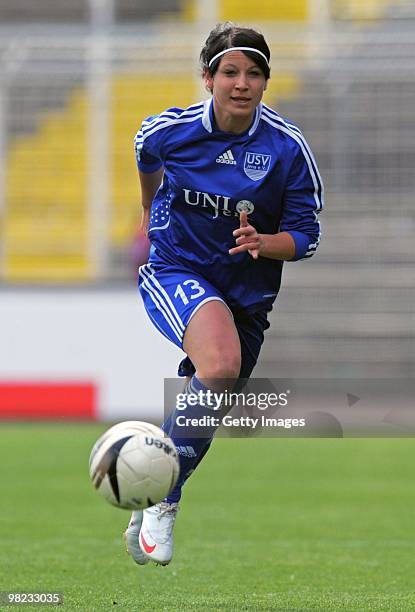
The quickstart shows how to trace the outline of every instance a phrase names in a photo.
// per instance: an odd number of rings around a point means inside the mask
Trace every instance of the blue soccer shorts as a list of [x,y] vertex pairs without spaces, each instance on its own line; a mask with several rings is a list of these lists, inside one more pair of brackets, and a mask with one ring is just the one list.
[[[266,310],[248,314],[246,312],[230,308],[221,293],[202,276],[186,268],[156,263],[148,263],[139,268],[139,288],[146,311],[156,328],[168,339],[182,349],[185,330],[190,320],[203,304],[213,300],[221,301],[228,307],[234,319],[241,343],[241,366],[240,377],[248,379],[256,363],[264,337],[264,332],[269,326]],[[186,357],[179,366],[178,376],[193,376],[195,369],[190,359]]]

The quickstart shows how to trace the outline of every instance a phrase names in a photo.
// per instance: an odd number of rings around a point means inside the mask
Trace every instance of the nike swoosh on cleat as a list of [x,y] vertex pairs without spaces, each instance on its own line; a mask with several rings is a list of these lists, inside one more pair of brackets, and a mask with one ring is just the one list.
[[141,532],[140,534],[141,542],[145,551],[145,552],[149,554],[153,552],[156,547],[156,544],[152,546],[148,545],[144,538],[143,534]]

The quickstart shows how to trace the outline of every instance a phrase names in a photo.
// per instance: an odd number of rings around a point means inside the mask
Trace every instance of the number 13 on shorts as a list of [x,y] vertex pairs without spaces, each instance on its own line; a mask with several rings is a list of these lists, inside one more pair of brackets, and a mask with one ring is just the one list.
[[[189,304],[189,300],[187,294],[191,300],[197,299],[206,293],[205,289],[203,288],[197,280],[193,279],[186,279],[182,284],[178,284],[175,292],[174,297],[176,298],[180,297],[185,305]],[[186,290],[183,288],[185,286]]]

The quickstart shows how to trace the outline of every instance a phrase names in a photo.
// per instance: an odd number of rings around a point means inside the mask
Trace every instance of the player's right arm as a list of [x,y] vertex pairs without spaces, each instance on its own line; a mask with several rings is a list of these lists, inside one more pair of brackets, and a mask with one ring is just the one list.
[[161,131],[156,128],[164,124],[162,120],[155,116],[144,120],[140,130],[137,133],[134,140],[136,159],[139,175],[141,190],[142,211],[141,226],[142,231],[147,235],[150,222],[150,213],[153,200],[162,181],[164,169],[161,148]]
[[141,228],[146,235],[148,234],[148,230],[150,219],[150,212],[152,203],[156,193],[162,181],[163,175],[163,167],[161,167],[155,171],[150,173],[146,173],[140,170],[139,171],[139,175],[141,190],[142,209],[143,208],[141,223]]

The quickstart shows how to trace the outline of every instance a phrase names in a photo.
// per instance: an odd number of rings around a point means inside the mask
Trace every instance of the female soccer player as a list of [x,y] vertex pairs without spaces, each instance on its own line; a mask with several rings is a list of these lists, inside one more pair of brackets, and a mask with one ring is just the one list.
[[[283,262],[312,257],[320,241],[320,230],[317,215],[322,208],[323,187],[314,158],[300,130],[261,102],[270,74],[270,52],[264,37],[254,29],[238,27],[228,22],[213,28],[200,55],[203,77],[212,98],[184,109],[172,108],[143,122],[134,142],[142,191],[143,226],[151,242],[149,262],[139,269],[139,287],[149,317],[160,332],[185,351],[187,356],[179,366],[179,375],[190,377],[185,392],[195,394],[228,389],[240,379],[249,377],[256,363],[268,324],[267,316],[279,291]],[[163,565],[170,563],[173,552],[172,532],[184,481],[195,469],[209,447],[212,437],[184,437],[175,423],[175,410],[162,427],[176,443],[180,460],[180,476],[176,487],[165,501],[141,512],[134,512],[126,533],[127,549],[139,565],[151,560]],[[190,416],[206,414],[206,407],[189,405],[179,415]]]

